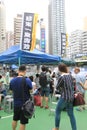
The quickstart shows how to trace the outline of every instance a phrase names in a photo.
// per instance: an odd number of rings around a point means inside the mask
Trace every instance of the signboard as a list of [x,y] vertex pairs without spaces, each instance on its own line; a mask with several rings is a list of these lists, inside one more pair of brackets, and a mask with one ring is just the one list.
[[22,26],[21,39],[21,49],[24,50],[28,50],[29,51],[34,49],[35,48],[36,36],[36,27],[38,15],[33,13],[24,13]]
[[66,49],[66,34],[65,33],[61,33],[61,55],[64,56],[64,55],[66,52],[65,53]]
[[87,53],[81,53],[79,54],[75,54],[75,56],[74,57],[76,62],[81,62],[81,61],[85,62],[86,61],[87,63]]
[[42,52],[45,52],[46,50],[46,44],[45,31],[45,26],[42,25],[40,29],[40,34],[41,32],[40,37],[40,48]]

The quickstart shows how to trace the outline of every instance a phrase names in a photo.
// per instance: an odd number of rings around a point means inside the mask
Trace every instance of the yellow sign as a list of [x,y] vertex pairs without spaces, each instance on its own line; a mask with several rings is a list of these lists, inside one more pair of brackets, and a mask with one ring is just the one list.
[[34,14],[33,29],[32,32],[32,38],[31,49],[32,51],[35,47],[36,41],[36,27],[38,19],[38,14]]

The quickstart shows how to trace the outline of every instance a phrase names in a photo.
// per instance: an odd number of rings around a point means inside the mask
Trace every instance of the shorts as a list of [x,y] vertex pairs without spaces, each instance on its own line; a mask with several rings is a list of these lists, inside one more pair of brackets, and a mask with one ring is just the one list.
[[13,120],[16,121],[20,120],[20,123],[23,124],[27,124],[28,123],[28,119],[24,117],[23,110],[22,112],[21,107],[14,107],[14,111]]
[[43,87],[45,88],[41,88],[41,96],[44,97],[42,96],[49,97],[50,91],[49,87]]

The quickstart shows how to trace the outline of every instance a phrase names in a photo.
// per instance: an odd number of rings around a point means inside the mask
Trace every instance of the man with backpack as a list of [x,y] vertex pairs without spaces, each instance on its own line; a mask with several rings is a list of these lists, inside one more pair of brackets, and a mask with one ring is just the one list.
[[[49,87],[50,83],[50,79],[49,81],[47,73],[46,70],[48,69],[44,66],[42,66],[41,70],[42,68],[42,72],[41,72],[39,77],[39,81],[41,88],[41,107],[40,105],[41,108],[45,107],[45,109],[48,109],[49,108],[48,103],[48,99],[50,92],[50,85]],[[43,105],[43,101],[45,97],[45,106]]]

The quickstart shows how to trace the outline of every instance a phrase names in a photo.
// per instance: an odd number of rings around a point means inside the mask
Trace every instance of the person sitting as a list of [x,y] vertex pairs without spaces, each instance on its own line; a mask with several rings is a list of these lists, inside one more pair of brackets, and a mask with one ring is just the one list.
[[33,93],[37,90],[36,85],[36,83],[34,81],[34,77],[33,76],[29,76],[30,81],[31,80],[33,88]]
[[6,89],[5,88],[2,80],[0,80],[0,110],[2,110],[1,105],[1,104],[3,100],[6,95]]

